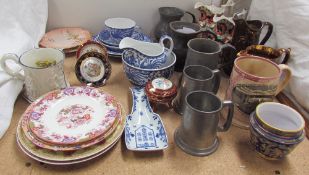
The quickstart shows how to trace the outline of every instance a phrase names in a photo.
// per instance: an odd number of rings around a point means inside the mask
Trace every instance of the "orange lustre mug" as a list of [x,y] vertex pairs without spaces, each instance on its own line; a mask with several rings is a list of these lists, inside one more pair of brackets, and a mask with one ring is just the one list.
[[226,97],[234,102],[235,106],[236,106],[243,112],[248,114],[253,112],[257,105],[263,102],[272,101],[277,94],[285,88],[289,81],[292,74],[290,68],[286,65],[282,64],[278,65],[270,60],[260,57],[254,56],[243,56],[237,58],[234,63],[232,74],[231,74],[229,87],[227,91]]

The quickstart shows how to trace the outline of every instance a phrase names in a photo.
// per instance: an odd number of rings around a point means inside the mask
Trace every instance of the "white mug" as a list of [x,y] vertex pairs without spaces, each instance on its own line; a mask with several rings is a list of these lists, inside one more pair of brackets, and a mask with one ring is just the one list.
[[[23,80],[25,84],[25,90],[23,95],[27,101],[32,102],[36,100],[37,98],[50,91],[57,89],[68,87],[69,85],[65,78],[63,67],[64,60],[65,56],[63,52],[57,49],[49,48],[34,48],[24,53],[19,57],[14,54],[5,54],[0,61],[1,68],[10,75],[16,78]],[[13,60],[16,64],[20,65],[24,73],[23,75],[21,72],[21,70],[15,71],[5,63],[9,60]],[[55,63],[47,67],[40,67],[37,63],[44,61],[54,62]]]

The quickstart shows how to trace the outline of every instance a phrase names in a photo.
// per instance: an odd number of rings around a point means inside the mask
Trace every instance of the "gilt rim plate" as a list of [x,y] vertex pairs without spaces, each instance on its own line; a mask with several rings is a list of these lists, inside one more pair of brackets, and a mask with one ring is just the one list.
[[46,94],[40,99],[36,101],[34,105],[31,105],[26,116],[22,116],[28,118],[29,128],[33,134],[35,136],[39,139],[49,143],[62,145],[73,144],[77,144],[89,141],[105,134],[112,126],[116,119],[120,114],[120,108],[114,97],[97,89],[89,87],[70,87],[61,90],[57,90]]

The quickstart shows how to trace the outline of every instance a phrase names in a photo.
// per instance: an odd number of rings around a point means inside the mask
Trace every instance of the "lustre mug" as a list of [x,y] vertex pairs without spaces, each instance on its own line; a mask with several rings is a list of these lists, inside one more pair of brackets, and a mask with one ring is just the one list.
[[183,76],[180,85],[179,93],[178,94],[173,102],[173,106],[176,113],[183,115],[185,108],[185,98],[188,93],[195,90],[200,90],[209,91],[213,93],[217,93],[220,83],[220,72],[218,69],[212,70],[204,66],[198,65],[192,65],[185,67],[183,71]]
[[283,64],[287,63],[287,62],[290,57],[291,48],[285,49],[283,48],[277,49],[263,45],[250,45],[252,46],[248,46],[245,50],[240,51],[237,55],[238,57],[241,56],[260,56],[269,59],[274,62],[278,64]]
[[252,112],[256,107],[260,103],[269,101],[273,101],[273,99],[279,92],[283,90],[288,83],[292,74],[290,68],[286,65],[282,64],[278,65],[270,60],[260,57],[254,56],[243,56],[239,57],[235,60],[233,69],[228,90],[227,91],[227,98],[232,100],[239,109],[243,112],[248,114]]
[[[68,82],[66,81],[63,66],[65,56],[63,52],[57,49],[49,48],[35,48],[23,53],[18,59],[18,56],[14,54],[5,54],[2,58],[0,62],[2,69],[10,75],[16,78],[23,80],[25,83],[25,87],[24,96],[27,101],[32,102],[36,100],[37,98],[50,91],[67,87],[69,86]],[[11,60],[20,65],[24,73],[23,75],[20,71],[21,70],[15,71],[9,67],[5,62]]]
[[[217,96],[210,92],[204,91],[192,91],[186,96],[185,100],[186,106],[180,127],[175,131],[174,136],[175,141],[178,146],[184,151],[189,154],[196,156],[205,156],[215,152],[219,145],[219,141],[217,137],[217,131],[221,132],[225,132],[230,128],[232,121],[234,110],[234,104],[230,101],[226,101],[222,102]],[[228,111],[225,123],[222,126],[218,126],[220,113],[224,107],[228,107]]]

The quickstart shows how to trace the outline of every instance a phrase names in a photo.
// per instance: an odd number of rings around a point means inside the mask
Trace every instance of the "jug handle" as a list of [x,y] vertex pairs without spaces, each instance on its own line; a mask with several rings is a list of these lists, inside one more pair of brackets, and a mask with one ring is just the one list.
[[223,132],[227,131],[230,127],[231,126],[234,112],[234,105],[232,101],[224,101],[223,104],[223,108],[226,107],[228,107],[228,112],[227,116],[226,121],[223,125],[224,126],[218,126],[218,130],[219,132]]
[[164,46],[164,40],[169,40],[170,44],[170,47],[168,49],[167,56],[170,56],[172,51],[174,47],[174,43],[171,37],[167,35],[162,35],[164,36],[161,36],[160,40],[160,44],[163,48]]
[[266,34],[263,39],[263,40],[258,44],[263,45],[267,42],[271,35],[273,30],[273,25],[269,22],[263,22],[263,27],[262,28],[264,28],[266,26],[268,26],[268,29]]
[[290,68],[288,68],[290,67],[284,64],[280,64],[278,65],[282,73],[281,73],[280,77],[280,81],[276,91],[275,95],[279,94],[279,92],[281,92],[286,86],[289,82],[290,78],[291,80],[292,72]]
[[220,70],[219,69],[216,69],[212,70],[214,76],[213,81],[213,92],[216,94],[218,92],[220,85],[221,78],[220,74]]
[[25,79],[24,75],[23,75],[19,72],[23,69],[21,68],[18,70],[17,71],[13,70],[7,66],[6,62],[7,60],[11,60],[13,61],[20,66],[20,64],[18,60],[18,56],[14,54],[6,54],[1,58],[0,63],[1,67],[5,72],[13,77],[15,77],[21,80],[24,80]]
[[282,48],[280,49],[279,50],[280,54],[284,54],[283,53],[285,54],[281,62],[279,63],[282,64],[286,64],[290,57],[291,48],[286,49]]
[[232,45],[227,43],[222,45],[221,46],[220,62],[219,69],[220,69],[227,66],[233,65],[234,61],[237,57],[237,51],[235,47]]
[[194,14],[190,13],[192,12],[185,11],[185,13],[189,14],[192,18],[192,23],[196,23],[196,19]]

